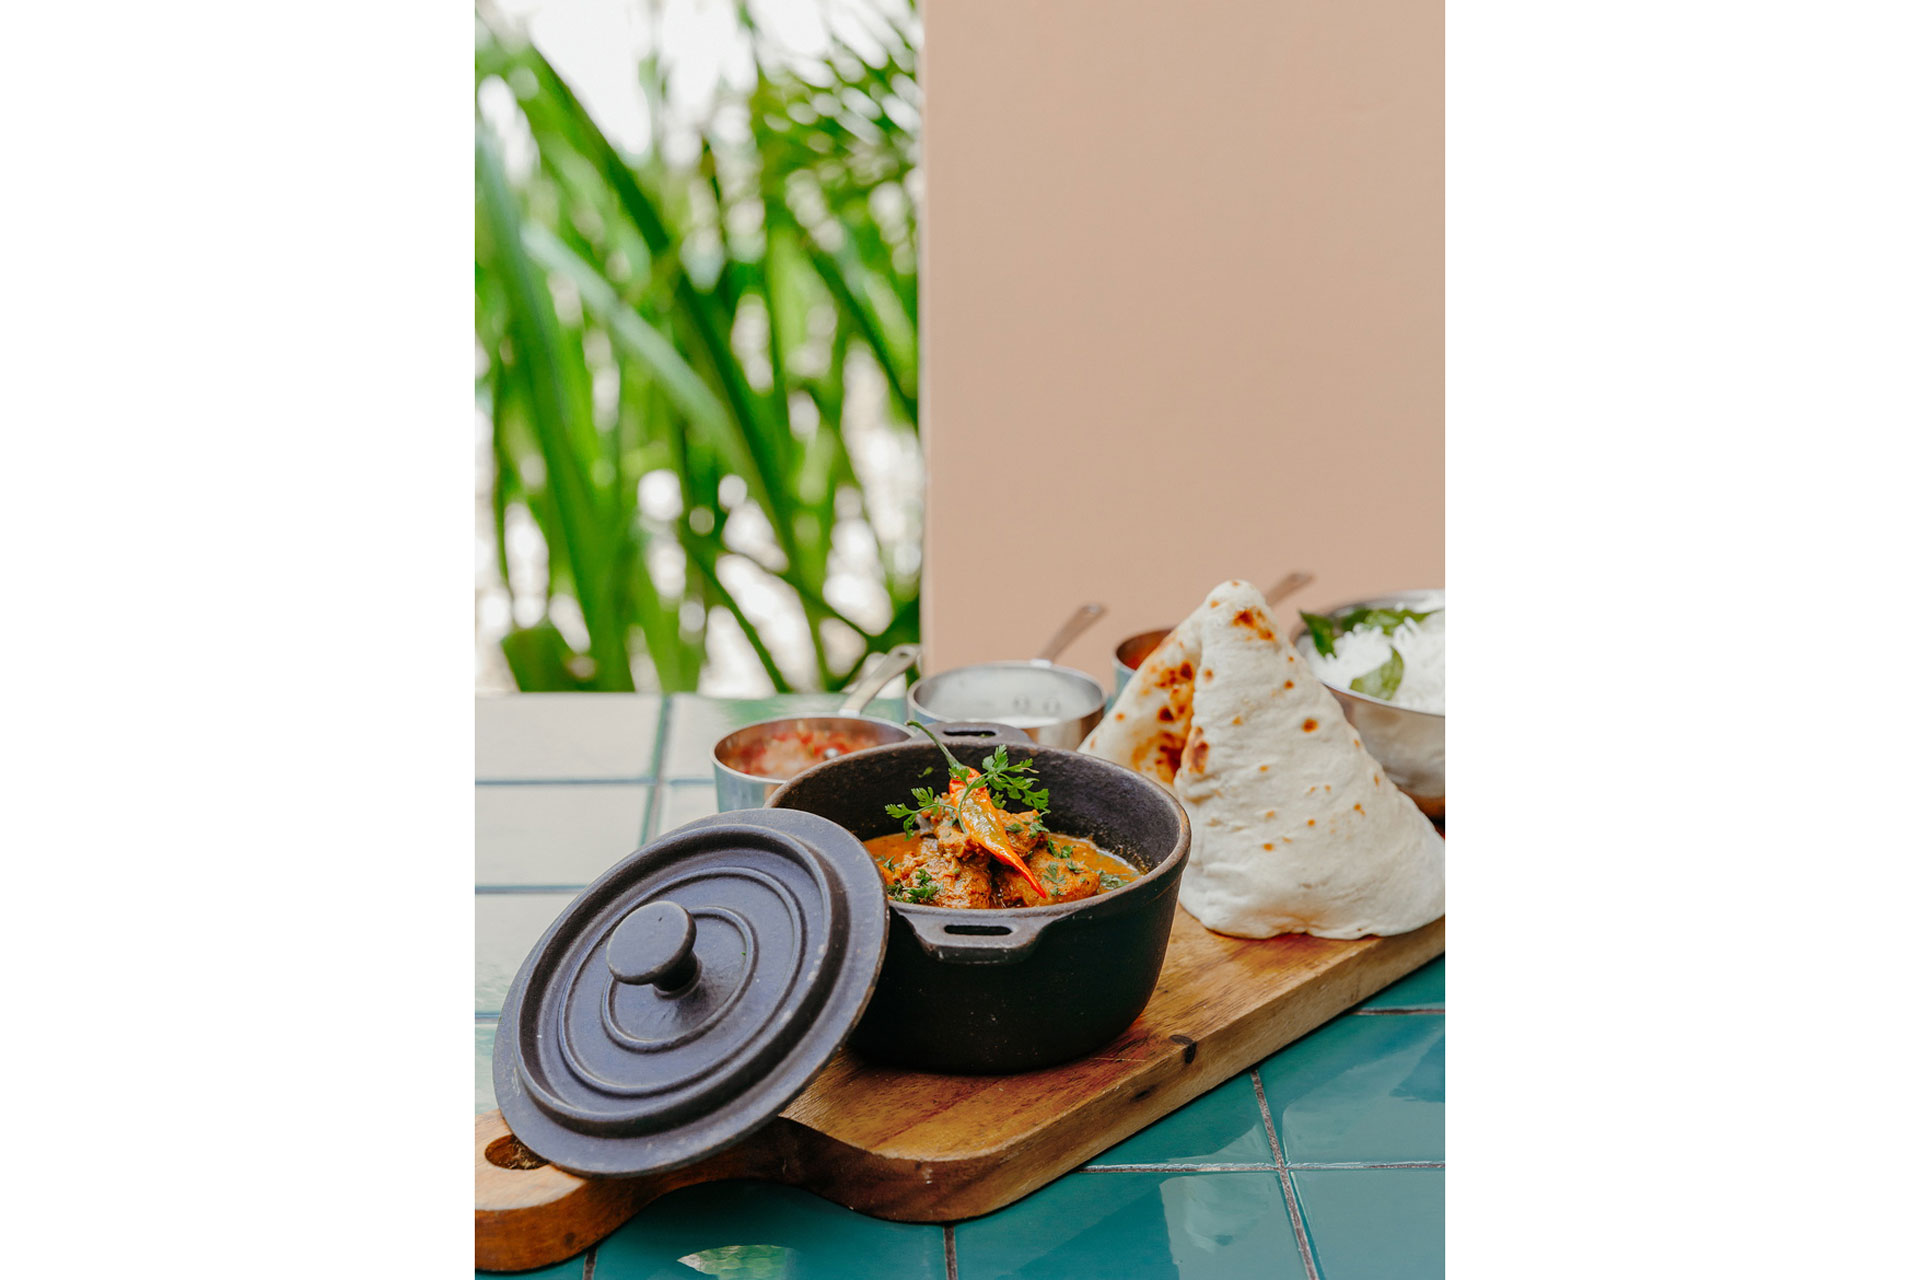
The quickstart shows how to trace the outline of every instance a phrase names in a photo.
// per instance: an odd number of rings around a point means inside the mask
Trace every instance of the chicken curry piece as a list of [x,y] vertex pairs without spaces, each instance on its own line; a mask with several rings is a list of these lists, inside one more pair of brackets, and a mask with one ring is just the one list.
[[964,850],[957,855],[944,848],[936,837],[915,833],[892,833],[863,842],[879,867],[889,897],[914,904],[956,908],[1018,908],[1076,901],[1122,885],[1140,876],[1138,867],[1082,838],[1048,834],[1026,860],[1046,891],[1044,896],[1016,872],[998,864],[980,850]]
[[889,898],[909,903],[954,908],[1018,908],[1077,901],[1122,886],[1142,874],[1139,868],[1088,840],[1048,831],[1045,824],[1048,794],[1031,772],[1032,758],[1013,762],[1002,745],[976,771],[957,761],[945,744],[934,738],[949,763],[949,784],[944,792],[932,787],[913,788],[914,805],[888,805],[888,815],[902,822],[902,831],[863,842],[881,870]]

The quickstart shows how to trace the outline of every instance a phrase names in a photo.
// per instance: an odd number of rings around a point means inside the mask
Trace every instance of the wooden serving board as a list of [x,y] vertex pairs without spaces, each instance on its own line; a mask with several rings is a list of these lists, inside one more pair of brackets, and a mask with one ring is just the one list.
[[1177,911],[1165,963],[1150,1004],[1125,1034],[1097,1054],[1052,1069],[1009,1076],[947,1076],[875,1066],[843,1050],[780,1116],[733,1148],[678,1171],[634,1179],[581,1178],[546,1164],[513,1138],[497,1110],[476,1117],[475,1265],[483,1270],[518,1271],[556,1263],[601,1240],[649,1202],[681,1186],[736,1177],[795,1184],[861,1212],[899,1221],[944,1222],[988,1213],[1027,1195],[1419,967],[1444,951],[1444,918],[1407,935],[1342,942],[1292,935],[1259,941],[1209,933],[1183,911]]

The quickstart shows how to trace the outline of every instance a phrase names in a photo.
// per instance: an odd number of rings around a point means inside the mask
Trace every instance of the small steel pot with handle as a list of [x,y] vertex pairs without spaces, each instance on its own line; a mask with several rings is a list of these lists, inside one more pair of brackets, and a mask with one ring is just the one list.
[[1092,676],[1071,668],[1055,665],[1053,661],[1068,644],[1107,612],[1104,604],[1090,603],[1079,608],[1033,660],[982,663],[951,669],[913,683],[907,694],[908,718],[928,723],[974,721],[1011,725],[1040,745],[1076,749],[1105,713],[1106,693]]
[[891,680],[905,672],[918,660],[919,646],[905,643],[890,650],[848,692],[837,714],[777,718],[750,724],[723,737],[714,745],[712,756],[717,808],[720,812],[763,807],[786,779],[753,774],[741,767],[752,747],[780,734],[832,732],[850,741],[855,750],[904,741],[911,735],[893,721],[859,714]]
[[[1171,793],[1144,776],[1092,756],[1037,745],[1014,727],[985,723],[947,723],[932,727],[962,762],[976,767],[999,746],[1016,760],[1029,759],[1050,796],[1049,827],[1061,834],[1085,837],[1145,869],[1137,880],[1090,898],[1049,906],[1005,910],[940,908],[889,900],[889,938],[877,986],[849,1044],[876,1060],[932,1071],[984,1074],[1031,1070],[1083,1056],[1118,1037],[1146,1006],[1161,970],[1191,839],[1186,813]],[[827,818],[863,841],[900,830],[884,808],[910,799],[911,789],[946,773],[946,762],[936,745],[917,736],[914,741],[875,748],[818,765],[779,788],[770,803],[774,809],[797,809]]]

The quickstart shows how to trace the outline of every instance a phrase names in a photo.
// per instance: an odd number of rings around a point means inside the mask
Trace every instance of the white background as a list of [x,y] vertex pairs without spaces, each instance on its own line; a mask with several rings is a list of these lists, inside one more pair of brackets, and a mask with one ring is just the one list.
[[[1449,587],[1452,621],[1449,1244],[1456,1276],[1841,1275],[1909,1268],[1915,805],[1912,582],[1916,311],[1915,16],[1905,4],[1459,3],[1449,6]],[[471,845],[471,17],[452,5],[40,5],[10,13],[6,164],[5,657],[9,1165],[33,1195],[9,1242],[12,1274],[106,1274],[118,1263],[259,1267],[276,1275],[460,1273],[470,1260],[467,1080]]]

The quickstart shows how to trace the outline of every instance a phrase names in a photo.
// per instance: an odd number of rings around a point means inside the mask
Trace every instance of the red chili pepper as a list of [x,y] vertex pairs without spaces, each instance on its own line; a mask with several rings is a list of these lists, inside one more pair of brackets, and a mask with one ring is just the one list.
[[968,838],[985,848],[994,858],[1017,871],[1044,900],[1051,897],[1013,847],[1004,825],[1004,817],[980,789],[967,792],[968,785],[981,775],[970,768],[966,780],[955,778],[949,784],[948,797],[955,805]]

